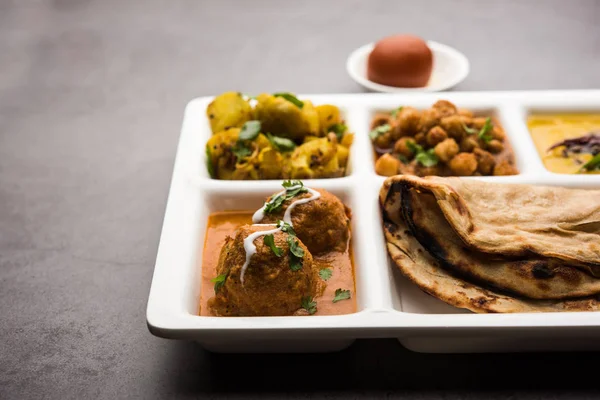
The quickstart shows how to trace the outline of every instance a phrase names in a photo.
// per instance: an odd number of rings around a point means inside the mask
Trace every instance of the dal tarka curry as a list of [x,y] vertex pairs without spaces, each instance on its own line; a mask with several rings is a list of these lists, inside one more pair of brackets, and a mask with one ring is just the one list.
[[322,315],[346,314],[356,312],[355,287],[350,240],[351,211],[335,196],[324,190],[305,187],[301,181],[284,181],[282,191],[269,197],[263,206],[255,212],[221,212],[210,214],[203,255],[200,316],[257,316]]
[[591,173],[600,173],[600,114],[546,114],[544,115],[532,115],[528,117],[528,127],[539,154],[546,168],[552,172],[566,174]]

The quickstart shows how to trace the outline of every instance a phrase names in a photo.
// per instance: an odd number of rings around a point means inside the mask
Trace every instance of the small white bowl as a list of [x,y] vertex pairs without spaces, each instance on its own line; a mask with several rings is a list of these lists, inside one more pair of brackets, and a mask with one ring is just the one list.
[[361,47],[352,52],[348,58],[346,66],[348,74],[352,77],[352,79],[364,87],[373,91],[391,93],[420,92],[433,92],[446,90],[456,85],[465,79],[469,73],[470,69],[469,62],[465,55],[453,48],[446,45],[431,41],[427,41],[427,44],[433,53],[433,69],[431,77],[428,83],[425,87],[413,88],[402,88],[383,85],[371,81],[367,79],[367,63],[368,57],[374,46],[374,42]]

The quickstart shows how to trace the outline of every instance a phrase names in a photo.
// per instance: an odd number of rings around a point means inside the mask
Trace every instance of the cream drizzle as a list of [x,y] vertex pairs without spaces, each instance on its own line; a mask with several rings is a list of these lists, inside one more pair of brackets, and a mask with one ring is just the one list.
[[[261,236],[275,233],[281,231],[281,228],[282,227],[270,230],[258,231],[251,234],[245,238],[243,242],[246,255],[245,262],[241,269],[240,280],[243,287],[244,284],[244,279],[245,273],[249,265],[251,258],[256,252],[257,249],[253,242]],[[273,226],[276,224],[255,224],[255,226]]]
[[[252,218],[253,224],[257,224],[258,223],[264,219],[265,209],[267,206],[268,202],[269,201],[265,202],[263,206],[254,213]],[[278,196],[285,194],[288,190],[286,189],[272,196],[272,200]],[[299,186],[297,186],[292,187],[295,188]]]
[[[312,196],[308,198],[299,199],[292,202],[288,207],[284,215],[283,221],[287,223],[292,226],[291,215],[292,210],[298,205],[304,204],[317,199],[322,195],[316,190],[310,188],[306,188],[308,192],[312,194]],[[269,202],[265,202],[265,204],[253,214],[252,220],[254,224],[258,223],[264,219],[265,209],[268,203]],[[295,190],[301,187],[300,185],[296,185],[289,188],[278,193],[274,196],[272,198],[285,194],[288,190],[290,191]]]
[[292,210],[297,206],[303,204],[304,204],[317,199],[320,198],[321,194],[317,191],[309,188],[307,188],[308,192],[312,194],[312,196],[308,198],[299,199],[291,203],[288,207],[284,215],[284,222],[285,222],[292,226],[291,215]]
[[[251,258],[256,252],[257,249],[253,242],[261,236],[277,233],[283,229],[280,227],[275,229],[255,232],[246,237],[243,242],[246,255],[245,263],[242,267],[240,277],[240,281],[243,287],[245,273],[249,265]],[[314,189],[306,188],[307,190],[312,196],[308,198],[298,199],[294,201],[289,205],[284,214],[283,221],[292,226],[291,214],[294,208],[298,205],[304,204],[317,199],[322,195]],[[273,226],[277,224],[260,224],[258,223],[264,219],[264,211],[268,203],[267,201],[265,204],[252,215],[253,226]],[[295,190],[301,187],[299,184],[288,188],[278,193],[274,196],[272,198],[285,194],[288,190],[290,191]]]

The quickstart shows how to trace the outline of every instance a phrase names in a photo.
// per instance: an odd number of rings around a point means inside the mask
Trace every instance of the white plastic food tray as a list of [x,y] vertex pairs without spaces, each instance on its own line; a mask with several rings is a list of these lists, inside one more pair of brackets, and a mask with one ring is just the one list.
[[547,171],[540,160],[526,125],[526,114],[533,112],[600,112],[600,90],[587,91],[486,92],[465,92],[421,94],[370,94],[298,95],[319,104],[329,103],[339,106],[356,138],[351,150],[348,177],[305,181],[306,186],[327,189],[340,197],[353,211],[352,225],[358,311],[354,314],[335,316],[255,317],[202,317],[197,315],[200,293],[201,258],[207,218],[210,212],[222,210],[255,210],[263,204],[264,198],[280,189],[281,181],[222,181],[210,179],[205,168],[205,144],[211,133],[205,110],[212,98],[193,99],[186,108],[147,308],[147,323],[152,334],[167,338],[196,340],[209,350],[221,352],[287,352],[334,351],[347,347],[357,338],[398,338],[405,347],[419,352],[462,352],[560,350],[600,350],[600,312],[518,314],[474,314],[447,305],[423,292],[403,278],[387,257],[377,198],[380,187],[385,178],[375,174],[373,156],[368,134],[373,113],[406,105],[425,109],[439,99],[447,99],[462,107],[493,113],[499,118],[514,149],[520,176],[467,178],[503,182],[556,185],[586,188],[600,188],[600,175],[591,176],[559,175]]

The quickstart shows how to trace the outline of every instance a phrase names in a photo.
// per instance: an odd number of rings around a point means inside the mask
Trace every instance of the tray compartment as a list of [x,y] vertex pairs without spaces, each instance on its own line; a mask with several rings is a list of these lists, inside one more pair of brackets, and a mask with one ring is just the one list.
[[[219,188],[206,187],[204,190],[205,195],[204,202],[206,206],[206,213],[208,214],[219,211],[236,211],[234,210],[253,211],[259,209],[264,203],[265,199],[270,195],[281,190],[281,185],[273,189],[266,188],[257,188],[241,191],[238,189],[230,191],[224,191]],[[351,228],[352,234],[351,244],[354,256],[355,282],[357,306],[357,312],[362,311],[367,303],[366,296],[362,294],[367,291],[367,287],[362,283],[362,279],[369,273],[363,270],[364,266],[360,257],[364,254],[364,250],[358,245],[359,241],[355,233],[358,231],[359,223],[355,215],[353,215]],[[327,188],[322,186],[310,185],[314,188],[322,188],[327,190],[339,198],[342,202],[353,210],[359,208],[353,193],[352,189],[336,187],[336,185],[331,185]],[[202,259],[202,250],[204,238],[204,233],[206,229],[206,218],[203,218],[201,240],[198,245],[199,247],[197,259],[197,273],[196,282],[200,282]]]
[[[515,156],[516,166],[519,171],[519,175],[528,172],[531,163],[527,162],[530,157],[532,149],[535,151],[533,144],[521,139],[523,136],[523,126],[526,131],[528,129],[522,120],[523,116],[522,110],[518,107],[512,107],[508,104],[494,98],[490,98],[477,100],[467,98],[459,101],[455,100],[451,94],[439,94],[436,96],[432,95],[427,97],[413,98],[404,98],[392,107],[383,106],[383,107],[374,106],[369,109],[367,121],[362,126],[362,133],[367,136],[371,129],[371,123],[374,117],[380,113],[388,113],[399,106],[409,106],[421,110],[429,108],[438,100],[448,100],[452,102],[459,108],[465,108],[474,112],[475,116],[482,117],[488,116],[497,118],[506,133],[508,142],[512,146]],[[369,141],[370,155],[372,160],[370,170],[374,172],[374,166],[376,159],[373,144]],[[505,177],[494,177],[492,176],[483,178],[506,179]]]
[[[541,101],[529,101],[524,104],[523,109],[523,117],[525,121],[528,137],[534,147],[536,159],[544,170],[544,174],[549,174],[551,177],[559,179],[566,176],[575,179],[578,177],[582,179],[586,179],[596,183],[600,183],[600,175],[591,174],[585,175],[570,174],[555,172],[547,169],[543,162],[542,157],[538,151],[532,134],[527,124],[527,119],[533,115],[540,116],[556,114],[591,114],[600,115],[600,99],[590,102],[581,101],[581,99],[569,99],[563,103],[549,103]],[[591,131],[600,131],[600,129],[594,128]],[[551,141],[548,145],[552,144]]]
[[[234,181],[223,180],[210,177],[206,168],[207,162],[205,147],[207,142],[213,134],[205,114],[206,108],[212,99],[208,98],[199,98],[191,101],[186,109],[186,119],[189,120],[189,129],[194,131],[195,138],[190,138],[190,142],[193,140],[195,146],[199,146],[202,150],[196,159],[201,162],[196,162],[192,168],[194,171],[195,179],[208,181],[233,183]],[[327,97],[313,96],[304,96],[308,99],[317,99],[313,103],[315,106],[325,104],[331,104],[338,107],[350,133],[356,133],[354,129],[355,109],[346,105],[325,101]],[[343,177],[322,179],[325,180],[337,180],[346,178],[353,175],[353,169],[357,152],[354,145],[350,150],[346,172]],[[274,180],[265,180],[245,181],[248,182],[277,182],[281,180],[276,179]]]

